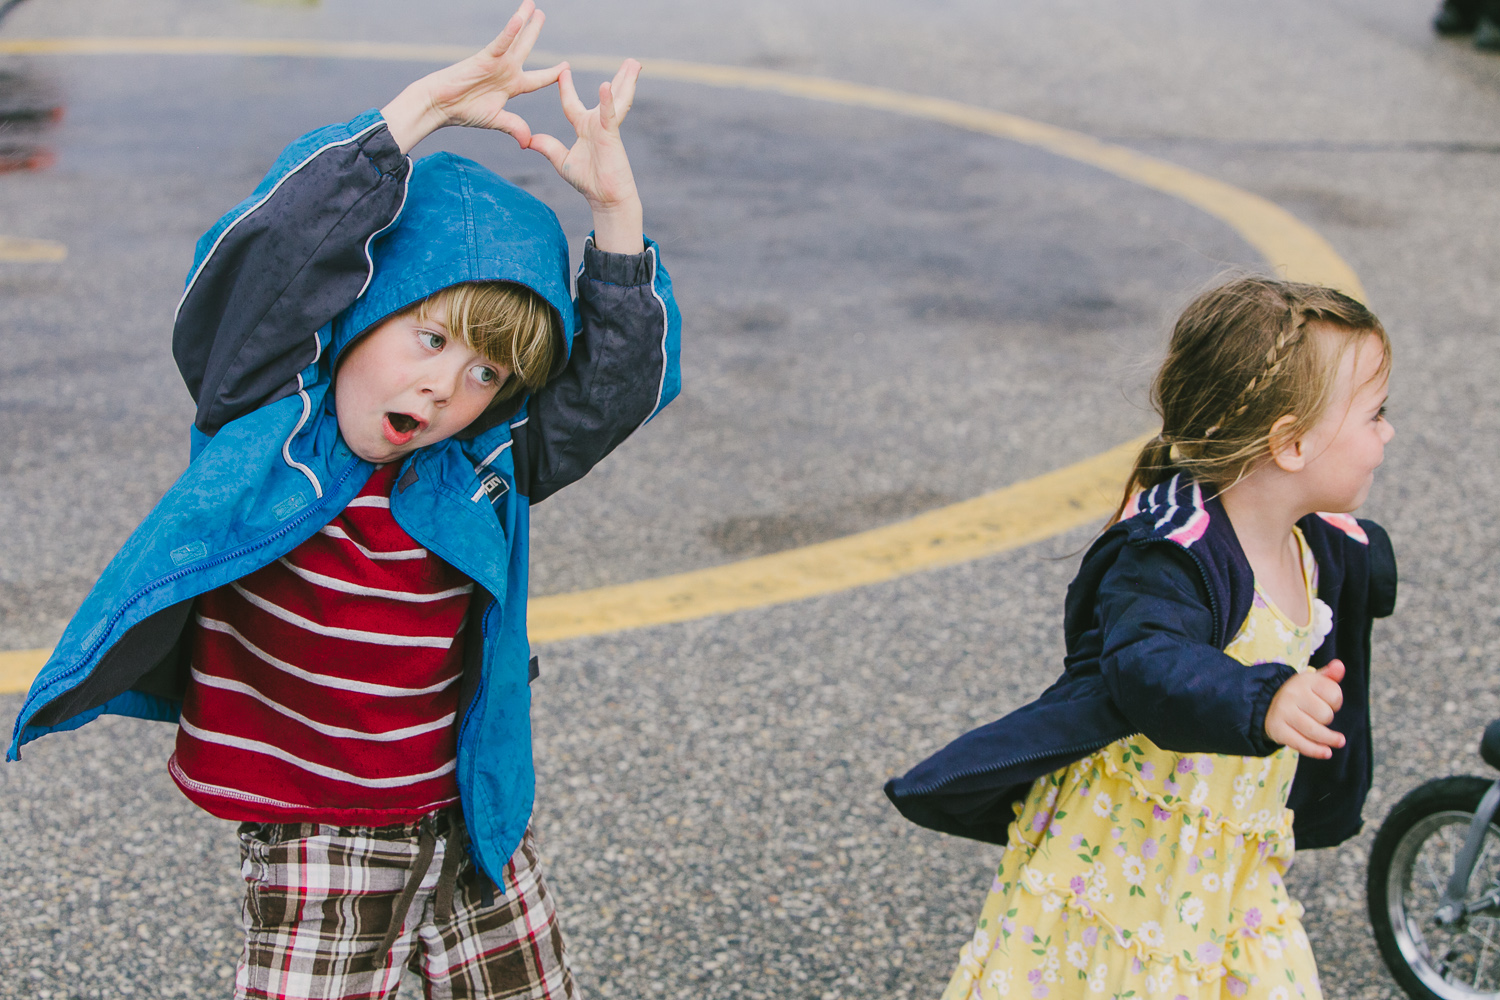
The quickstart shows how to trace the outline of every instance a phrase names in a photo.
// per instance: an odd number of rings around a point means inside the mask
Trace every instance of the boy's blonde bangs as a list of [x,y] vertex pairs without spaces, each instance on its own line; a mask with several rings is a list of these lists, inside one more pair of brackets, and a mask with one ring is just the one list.
[[495,364],[505,367],[511,374],[497,394],[496,401],[539,389],[548,379],[562,352],[562,335],[555,310],[538,294],[522,285],[504,282],[476,282],[454,285],[433,294],[416,306],[418,318],[442,321],[449,333]]

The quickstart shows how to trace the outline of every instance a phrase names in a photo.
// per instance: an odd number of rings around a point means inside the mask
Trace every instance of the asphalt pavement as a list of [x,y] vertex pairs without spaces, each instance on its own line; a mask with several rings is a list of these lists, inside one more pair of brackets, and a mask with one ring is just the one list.
[[[911,117],[645,77],[625,132],[647,213],[684,310],[684,395],[586,479],[533,512],[533,593],[559,593],[708,566],[840,536],[1031,478],[1151,429],[1143,393],[1174,311],[1218,273],[1258,265],[1254,249],[1223,223],[1171,197],[1029,147]],[[550,2],[543,45],[560,54],[662,57],[824,76],[958,100],[1080,130],[1222,179],[1278,203],[1318,230],[1358,272],[1397,349],[1390,413],[1398,433],[1365,512],[1391,529],[1403,567],[1398,615],[1376,626],[1377,773],[1367,832],[1404,792],[1431,776],[1486,772],[1476,753],[1479,730],[1500,712],[1500,518],[1500,59],[1431,35],[1429,0],[1281,0],[1228,6],[1189,0],[953,0],[924,9],[887,0],[608,5]],[[886,803],[879,785],[949,739],[1026,701],[1059,672],[1061,598],[1089,529],[1007,554],[809,601],[545,646],[535,695],[538,831],[583,989],[598,997],[887,998],[937,995],[976,916],[998,851],[906,825]],[[0,131],[0,220],[0,237],[63,243],[66,260],[0,261],[0,651],[49,645],[113,551],[185,465],[191,404],[169,357],[171,316],[196,236],[254,185],[282,145],[306,129],[380,105],[428,66],[393,61],[199,55],[0,56],[0,88],[47,112]],[[170,727],[111,718],[34,744],[0,778],[0,998],[224,997],[239,946],[237,854],[232,828],[187,804],[164,773]],[[483,43],[510,11],[479,3],[29,0],[0,22],[0,38],[169,35]],[[1300,854],[1292,874],[1329,998],[1400,996],[1372,948],[1362,891],[1368,834],[1343,849]],[[554,205],[576,245],[589,227],[585,207],[541,159],[499,137],[446,130],[417,151],[452,148],[494,167]],[[516,102],[536,129],[564,128],[552,95]]]

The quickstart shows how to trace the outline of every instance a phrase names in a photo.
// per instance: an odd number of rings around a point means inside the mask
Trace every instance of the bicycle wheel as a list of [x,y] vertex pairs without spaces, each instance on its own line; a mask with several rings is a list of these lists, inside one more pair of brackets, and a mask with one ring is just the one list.
[[[1475,913],[1452,925],[1440,927],[1434,918],[1476,808],[1492,782],[1478,777],[1451,777],[1428,782],[1404,797],[1382,824],[1371,849],[1367,885],[1370,916],[1380,953],[1396,980],[1409,995],[1420,1000],[1471,1000],[1500,996],[1500,912]],[[1464,899],[1474,901],[1500,888],[1500,827],[1490,825]]]

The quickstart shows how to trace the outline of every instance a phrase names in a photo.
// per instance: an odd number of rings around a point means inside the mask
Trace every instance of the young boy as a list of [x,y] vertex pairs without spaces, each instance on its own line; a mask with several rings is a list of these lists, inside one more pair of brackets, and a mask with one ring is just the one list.
[[[642,239],[642,209],[617,129],[630,105],[639,65],[628,60],[591,111],[578,100],[566,64],[527,73],[521,68],[544,19],[527,0],[499,37],[478,55],[417,81],[383,109],[310,133],[287,148],[256,192],[203,236],[175,323],[174,354],[197,404],[191,465],[106,569],[36,681],[17,721],[9,756],[40,735],[79,727],[104,712],[180,722],[170,773],[188,799],[241,825],[247,939],[235,996],[262,998],[390,997],[406,965],[421,972],[429,997],[572,997],[575,991],[528,829],[533,800],[526,615],[528,506],[576,479],[677,394],[679,317],[655,247]],[[405,153],[436,128],[451,124],[497,129],[544,155],[591,203],[595,228],[571,299],[567,245],[554,215],[540,202],[471,161],[442,153],[412,164]],[[577,140],[571,150],[504,109],[508,98],[557,83]]]

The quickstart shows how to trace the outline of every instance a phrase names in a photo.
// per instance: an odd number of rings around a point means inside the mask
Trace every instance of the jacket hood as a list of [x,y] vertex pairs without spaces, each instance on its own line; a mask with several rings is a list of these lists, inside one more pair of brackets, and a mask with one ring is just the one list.
[[403,206],[395,223],[372,238],[368,248],[372,271],[364,291],[334,320],[330,359],[335,366],[339,355],[363,333],[386,317],[448,286],[471,281],[505,281],[524,285],[543,297],[555,310],[564,338],[564,359],[578,324],[570,292],[568,244],[555,213],[539,199],[472,160],[445,151],[419,159],[412,168]]

